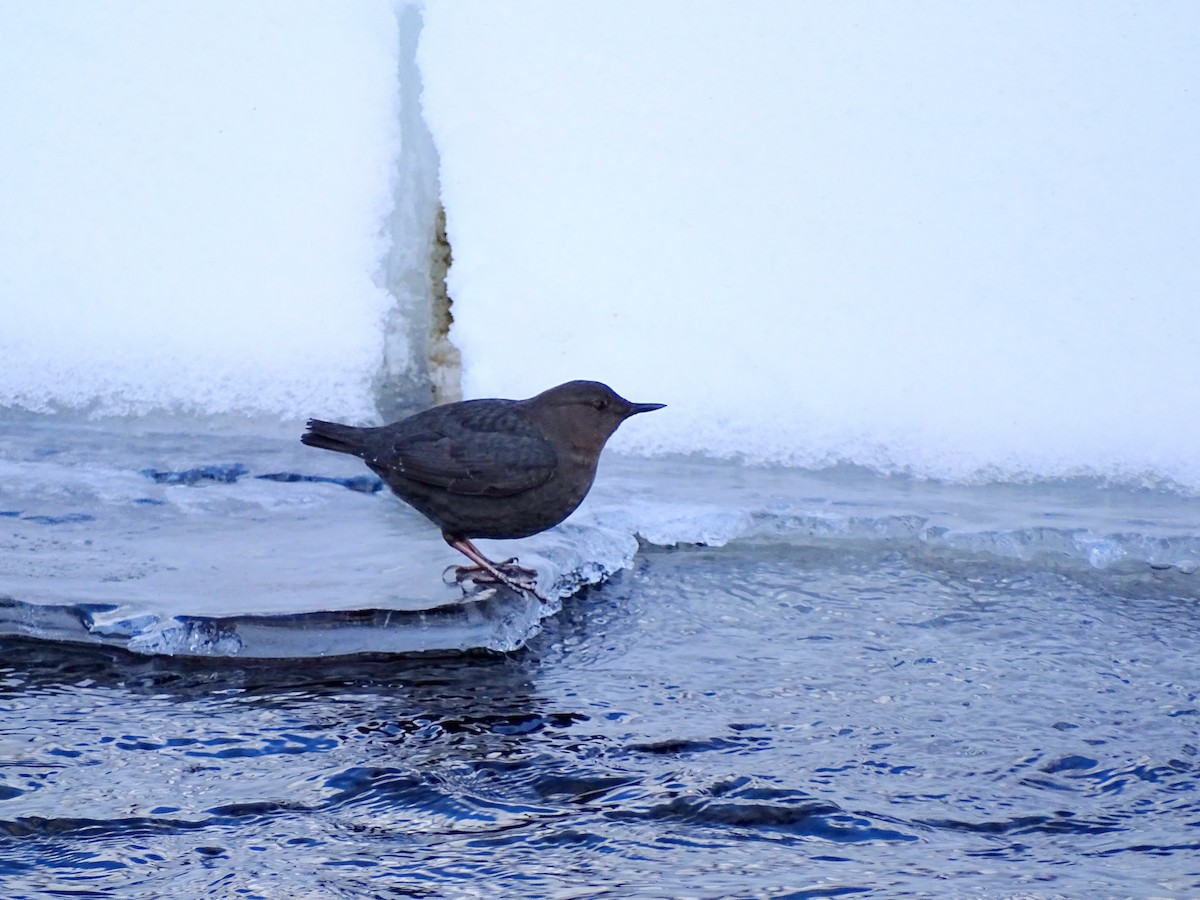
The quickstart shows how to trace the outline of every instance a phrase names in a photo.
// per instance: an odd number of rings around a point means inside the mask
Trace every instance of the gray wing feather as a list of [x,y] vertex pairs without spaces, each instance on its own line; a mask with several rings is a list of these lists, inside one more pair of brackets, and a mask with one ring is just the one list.
[[405,433],[385,441],[374,459],[367,458],[372,467],[391,467],[407,478],[462,495],[503,497],[521,493],[545,483],[553,474],[557,464],[557,456],[552,445],[525,419],[509,407],[485,400],[469,402],[453,417],[431,415],[424,421],[409,420]]

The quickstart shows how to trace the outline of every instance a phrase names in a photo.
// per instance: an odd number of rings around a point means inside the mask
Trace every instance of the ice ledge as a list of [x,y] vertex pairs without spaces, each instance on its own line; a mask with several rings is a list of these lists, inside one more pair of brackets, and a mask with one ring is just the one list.
[[328,657],[370,653],[398,654],[486,649],[500,651],[516,650],[538,631],[540,620],[562,608],[558,602],[547,603],[508,592],[488,591],[486,598],[420,611],[376,610],[300,613],[292,615],[214,617],[141,613],[113,605],[31,603],[0,596],[0,633],[47,640],[115,646],[140,654],[271,659]]
[[440,579],[443,568],[463,562],[430,524],[377,485],[354,459],[314,454],[293,440],[230,435],[157,433],[29,423],[14,429],[0,459],[0,632],[52,640],[87,641],[160,654],[273,657],[519,648],[582,585],[599,583],[633,562],[640,541],[664,546],[752,541],[788,546],[836,544],[850,552],[890,550],[936,558],[941,564],[1003,559],[1021,567],[1062,567],[1104,578],[1135,578],[1137,590],[1148,587],[1200,598],[1200,501],[1163,493],[1115,490],[1088,483],[959,487],[884,478],[850,470],[810,473],[690,459],[642,460],[606,456],[592,494],[574,517],[557,528],[520,542],[479,542],[497,559],[515,555],[536,570],[546,603],[503,591],[471,597]]

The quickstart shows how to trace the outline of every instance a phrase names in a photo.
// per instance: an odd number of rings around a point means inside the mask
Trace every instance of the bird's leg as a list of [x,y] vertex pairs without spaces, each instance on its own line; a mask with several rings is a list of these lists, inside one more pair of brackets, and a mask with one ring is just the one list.
[[501,564],[496,564],[487,559],[469,539],[449,534],[442,534],[448,545],[467,556],[476,565],[469,567],[458,567],[455,580],[461,582],[467,578],[483,582],[501,583],[518,592],[529,592],[540,597],[536,590],[536,571],[515,565],[516,561],[515,557]]

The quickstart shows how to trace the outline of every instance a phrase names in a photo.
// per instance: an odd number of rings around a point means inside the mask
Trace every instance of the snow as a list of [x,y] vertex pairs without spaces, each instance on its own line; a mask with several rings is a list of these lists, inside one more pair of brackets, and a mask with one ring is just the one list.
[[467,395],[524,395],[571,376],[604,379],[633,399],[667,402],[669,411],[620,432],[615,446],[642,453],[694,452],[811,466],[839,461],[964,481],[1093,474],[1200,487],[1200,352],[1200,219],[1195,215],[1200,185],[1200,10],[1187,3],[1006,3],[965,4],[431,3],[420,49],[426,114],[442,158],[443,193],[456,262],[449,278]]
[[[843,460],[881,471],[972,482],[1091,475],[1200,491],[1200,256],[1200,109],[1200,9],[1190,2],[926,3],[426,3],[91,3],[60,0],[0,7],[0,407],[41,412],[235,414],[293,421],[309,415],[366,421],[378,415],[381,378],[424,384],[410,334],[429,330],[420,301],[438,171],[454,259],[449,281],[465,396],[529,396],[568,378],[598,378],[633,400],[668,403],[668,410],[622,428],[613,446],[634,454],[694,453],[816,468]],[[418,95],[432,136],[414,134]]]
[[0,197],[0,403],[38,410],[77,406],[115,414],[162,409],[191,414],[246,412],[294,418],[307,409],[365,417],[373,411],[368,390],[383,351],[383,321],[392,301],[378,282],[397,143],[397,15],[389,2],[332,5],[318,2],[217,3],[55,2],[0,7]]

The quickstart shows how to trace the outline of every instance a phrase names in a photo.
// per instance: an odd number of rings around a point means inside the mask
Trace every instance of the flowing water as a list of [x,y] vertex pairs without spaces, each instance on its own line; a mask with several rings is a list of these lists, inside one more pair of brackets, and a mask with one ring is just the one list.
[[1154,573],[1120,581],[1058,566],[933,556],[877,541],[825,546],[746,538],[721,547],[642,548],[632,568],[569,599],[525,648],[515,652],[268,661],[137,656],[122,650],[9,637],[0,646],[0,884],[4,897],[828,897],[1185,897],[1200,892],[1199,619],[1194,601]]
[[546,601],[443,584],[437,574],[456,559],[427,522],[381,490],[356,462],[305,450],[290,432],[266,438],[211,424],[205,433],[31,419],[8,424],[0,469],[0,897],[820,897],[1186,897],[1200,892],[1200,500],[1156,488],[1121,488],[1090,482],[955,486],[839,469],[817,474],[692,460],[605,460],[589,502],[563,527],[489,553],[518,552],[536,570]]

